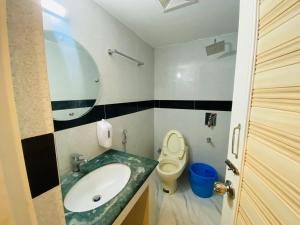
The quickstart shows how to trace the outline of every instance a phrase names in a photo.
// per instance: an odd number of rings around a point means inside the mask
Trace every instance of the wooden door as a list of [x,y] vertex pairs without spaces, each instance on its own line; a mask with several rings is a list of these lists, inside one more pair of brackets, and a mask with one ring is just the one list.
[[300,0],[265,0],[260,2],[258,13],[259,13],[257,48],[251,102],[244,160],[241,177],[241,189],[238,200],[237,212],[234,224],[243,225],[293,225],[300,224],[300,97]]

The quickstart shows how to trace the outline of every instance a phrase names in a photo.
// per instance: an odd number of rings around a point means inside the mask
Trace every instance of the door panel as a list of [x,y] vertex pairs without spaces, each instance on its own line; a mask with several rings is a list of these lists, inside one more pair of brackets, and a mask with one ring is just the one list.
[[[269,221],[269,224],[289,224],[294,225],[299,223],[299,212],[294,211],[291,207],[292,202],[288,199],[284,189],[281,187],[277,187],[269,180],[273,177],[267,177],[263,172],[258,169],[262,167],[256,167],[259,164],[253,163],[253,159],[249,159],[249,163],[245,166],[244,171],[243,189],[242,190],[241,196],[243,196],[244,192],[251,193],[251,197],[248,201],[253,202],[254,209],[263,214],[265,218]],[[240,207],[243,208],[242,202],[240,202]],[[251,222],[253,218],[249,216]],[[245,211],[246,215],[249,211]]]
[[[282,3],[277,5],[279,6],[266,15],[262,16],[260,20],[259,29],[259,38],[260,38],[276,28],[287,21],[293,17],[297,15],[300,5],[298,1],[296,0],[291,0],[287,1],[281,1]],[[266,4],[265,2],[264,5]]]
[[[262,37],[260,37],[258,42],[257,49],[257,59],[261,59],[262,55],[275,54],[276,57],[276,53],[280,55],[280,51],[285,52],[283,51],[290,50],[296,50],[299,45],[295,45],[295,42],[299,44],[299,40],[298,38],[300,34],[300,29],[294,29],[299,25],[300,19],[299,7],[298,6],[297,11],[298,11],[298,15],[292,18],[279,26],[278,27]],[[283,48],[287,46],[290,48]],[[260,61],[257,62],[260,63]]]
[[[244,225],[245,224],[252,224],[250,223],[257,224],[268,224],[268,222],[264,216],[261,212],[257,210],[257,207],[255,207],[255,204],[259,204],[257,198],[256,200],[254,196],[253,198],[253,191],[252,193],[249,189],[246,191],[244,191],[242,195],[240,200],[243,205],[243,208],[240,208],[241,215],[240,215],[245,221]],[[262,207],[262,204],[259,205]],[[247,214],[245,213],[246,211],[247,213]],[[251,220],[249,219],[250,217],[251,219]]]
[[[270,90],[266,90],[264,91],[261,89],[275,88],[278,87],[277,92],[273,89],[271,93],[275,94],[279,92],[280,93],[282,93],[283,87],[292,86],[300,86],[299,76],[300,64],[295,64],[287,67],[283,67],[276,69],[267,71],[260,73],[256,73],[256,74],[253,86],[254,88],[254,95],[258,93],[270,93]],[[294,94],[298,94],[298,100],[299,98],[299,90],[294,93],[293,93],[289,96],[286,98],[293,98]],[[270,95],[269,96],[265,96],[270,99],[273,99],[277,97],[275,96]],[[288,90],[289,92],[293,89],[289,88]],[[284,96],[281,97],[284,98]],[[257,97],[259,96],[254,96]]]
[[300,224],[300,107],[300,0],[294,0],[263,0],[259,7],[259,19],[256,62],[254,76],[247,141],[244,160],[241,189],[237,214],[235,224],[251,224],[255,225],[266,224],[291,225]]

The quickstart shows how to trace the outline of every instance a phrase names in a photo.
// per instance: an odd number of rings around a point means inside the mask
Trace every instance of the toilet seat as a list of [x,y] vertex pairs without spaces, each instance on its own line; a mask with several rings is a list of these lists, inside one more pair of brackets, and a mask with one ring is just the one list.
[[162,147],[162,151],[158,159],[159,163],[156,169],[160,178],[163,189],[166,193],[172,194],[176,191],[177,183],[177,179],[179,178],[183,171],[187,162],[187,148],[184,138],[178,131],[174,130],[169,130],[165,136]]
[[182,159],[185,153],[186,149],[185,143],[184,142],[184,138],[178,131],[174,130],[170,130],[166,135],[163,142],[163,146],[162,151],[164,156],[169,156],[175,158]]
[[182,167],[181,166],[177,161],[168,159],[163,159],[159,161],[158,170],[165,174],[166,175],[170,175],[175,173],[175,174],[179,172],[180,171]]

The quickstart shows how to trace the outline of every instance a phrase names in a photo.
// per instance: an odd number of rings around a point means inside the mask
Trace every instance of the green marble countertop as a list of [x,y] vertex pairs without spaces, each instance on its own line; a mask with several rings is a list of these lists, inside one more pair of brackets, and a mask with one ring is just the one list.
[[67,225],[111,225],[143,184],[157,165],[159,163],[154,160],[138,156],[115,150],[109,150],[91,160],[85,165],[81,167],[81,172],[71,172],[61,177],[61,186],[63,198],[64,199],[67,193],[76,182],[88,173],[102,166],[113,163],[122,163],[128,165],[131,170],[131,176],[126,186],[121,192],[108,202],[98,208],[83,212],[72,212],[64,208],[65,217]]

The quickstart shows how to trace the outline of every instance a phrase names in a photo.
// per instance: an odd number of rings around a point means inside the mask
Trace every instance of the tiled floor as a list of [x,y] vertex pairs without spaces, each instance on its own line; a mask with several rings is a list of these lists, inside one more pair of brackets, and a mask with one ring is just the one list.
[[218,196],[214,196],[208,199],[200,198],[194,194],[191,189],[186,176],[183,176],[178,183],[178,189],[176,193],[172,195],[169,195],[162,192],[160,185],[159,178],[157,177],[156,187],[157,189],[156,195],[157,201],[159,208],[158,225],[219,225],[220,223],[222,203],[222,197]]

